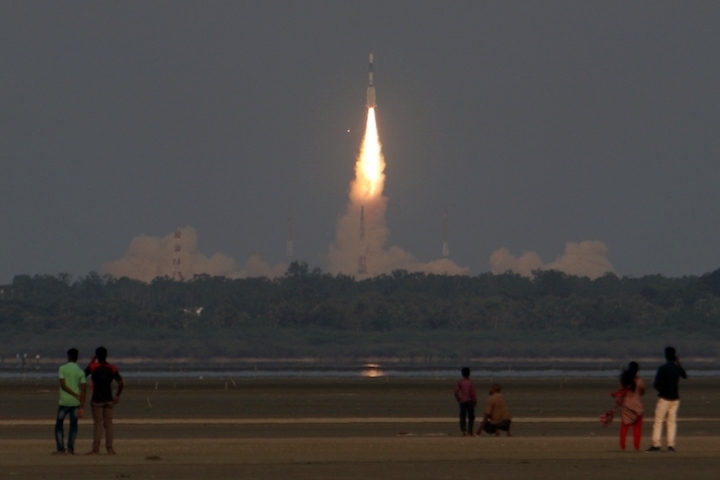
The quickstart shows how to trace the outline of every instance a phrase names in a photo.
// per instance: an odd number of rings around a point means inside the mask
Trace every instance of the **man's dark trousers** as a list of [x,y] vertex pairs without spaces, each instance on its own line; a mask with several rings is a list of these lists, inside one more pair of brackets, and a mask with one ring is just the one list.
[[460,411],[459,414],[460,428],[462,432],[472,433],[475,417],[474,410],[474,406],[472,401],[468,401],[459,404]]

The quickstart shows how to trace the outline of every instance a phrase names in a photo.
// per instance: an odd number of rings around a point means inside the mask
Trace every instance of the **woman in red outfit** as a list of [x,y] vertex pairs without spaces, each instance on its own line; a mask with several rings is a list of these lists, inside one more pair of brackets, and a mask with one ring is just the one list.
[[627,431],[632,425],[633,433],[633,446],[637,452],[640,448],[640,442],[642,431],[643,416],[644,410],[642,403],[641,398],[645,391],[645,387],[642,379],[638,376],[639,366],[637,362],[630,362],[627,370],[623,371],[620,377],[621,385],[621,390],[614,395],[621,415],[621,422],[619,438],[620,448],[625,452]]

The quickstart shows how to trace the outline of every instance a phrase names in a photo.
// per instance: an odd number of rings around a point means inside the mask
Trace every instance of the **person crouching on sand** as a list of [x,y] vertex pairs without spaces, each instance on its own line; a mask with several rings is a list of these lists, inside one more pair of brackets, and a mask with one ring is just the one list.
[[459,419],[462,436],[466,436],[469,433],[473,437],[473,427],[475,416],[474,411],[477,401],[476,390],[474,385],[470,378],[470,370],[467,366],[461,369],[462,378],[457,383],[454,390],[454,395],[459,405]]
[[507,436],[512,436],[510,432],[511,420],[511,416],[504,398],[501,393],[501,387],[497,384],[493,384],[490,388],[489,397],[486,403],[483,420],[477,432],[478,435],[481,435],[482,431],[499,436],[501,431],[506,431]]
[[621,389],[613,394],[616,400],[616,404],[620,411],[621,417],[621,422],[619,436],[619,442],[621,450],[625,452],[627,432],[631,426],[633,430],[633,444],[635,451],[639,451],[642,432],[643,416],[644,410],[641,398],[645,391],[645,387],[642,379],[638,376],[639,366],[638,362],[630,362],[627,369],[620,374]]

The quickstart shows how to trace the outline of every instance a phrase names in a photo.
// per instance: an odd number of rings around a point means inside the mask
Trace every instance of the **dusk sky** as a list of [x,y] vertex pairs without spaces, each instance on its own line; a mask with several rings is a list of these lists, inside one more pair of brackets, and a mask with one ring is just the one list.
[[441,256],[443,209],[448,208],[450,258],[474,275],[490,270],[490,254],[504,247],[517,256],[532,250],[549,264],[563,253],[566,242],[599,241],[608,247],[608,259],[619,275],[659,274],[674,276],[706,273],[720,267],[720,2],[325,1],[161,2],[0,1],[0,283],[9,283],[16,274],[86,274],[122,257],[132,239],[140,234],[161,237],[188,225],[197,231],[199,251],[209,256],[219,252],[242,264],[255,252],[272,265],[284,260],[288,210],[293,212],[295,257],[323,269],[338,219],[345,210],[366,117],[367,56],[373,52],[379,133],[385,154],[388,240],[426,262]]

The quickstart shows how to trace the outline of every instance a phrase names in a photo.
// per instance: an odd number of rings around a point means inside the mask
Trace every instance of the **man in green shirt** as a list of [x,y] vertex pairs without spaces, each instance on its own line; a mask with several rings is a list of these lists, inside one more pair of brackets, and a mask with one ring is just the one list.
[[[74,445],[78,428],[78,418],[83,417],[86,392],[86,379],[84,371],[77,364],[79,353],[77,349],[73,348],[67,351],[68,363],[59,367],[59,400],[55,430],[55,436],[58,450],[53,454],[74,454]],[[65,450],[63,423],[68,414],[70,425],[67,446]]]

